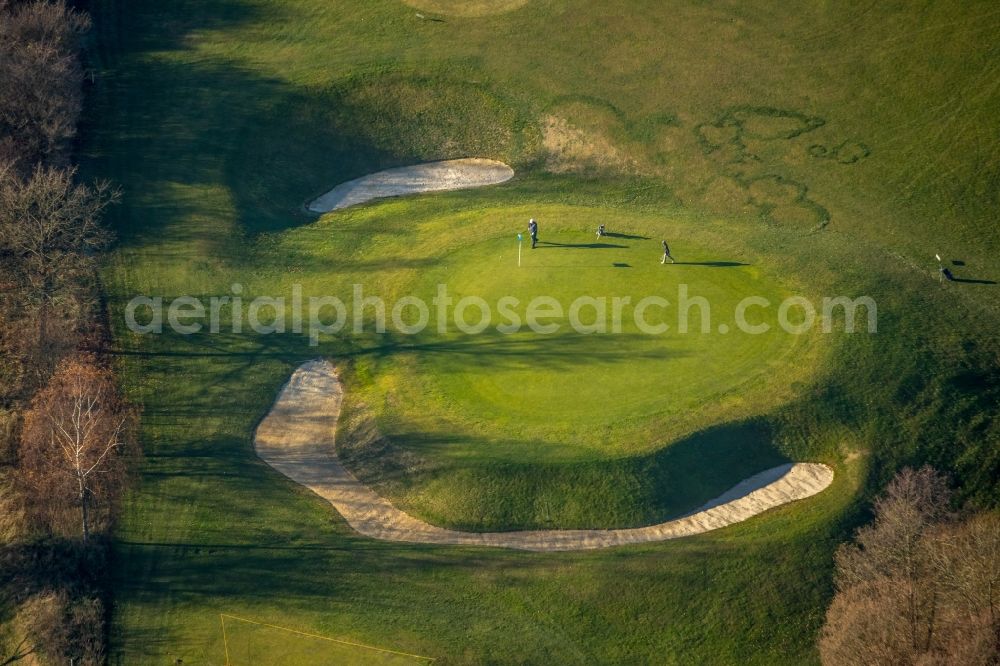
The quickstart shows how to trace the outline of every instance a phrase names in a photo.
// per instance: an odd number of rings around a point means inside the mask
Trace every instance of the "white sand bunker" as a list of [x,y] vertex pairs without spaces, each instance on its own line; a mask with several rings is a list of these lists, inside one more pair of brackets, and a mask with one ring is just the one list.
[[395,168],[371,174],[341,184],[308,204],[307,209],[316,213],[324,213],[382,198],[429,192],[477,188],[506,182],[514,176],[514,170],[503,162],[478,158],[468,158],[426,163],[412,166]]
[[492,533],[463,532],[436,527],[404,513],[356,479],[337,459],[333,443],[343,395],[335,367],[322,359],[306,362],[296,370],[256,432],[255,445],[258,455],[273,468],[330,502],[356,531],[371,538],[404,542],[498,547],[536,551],[564,551],[596,549],[622,545],[655,542],[704,533],[741,522],[775,507],[818,494],[832,483],[833,471],[825,465],[809,463],[786,464],[754,475],[687,516],[656,525],[631,529],[587,530],[546,530]]

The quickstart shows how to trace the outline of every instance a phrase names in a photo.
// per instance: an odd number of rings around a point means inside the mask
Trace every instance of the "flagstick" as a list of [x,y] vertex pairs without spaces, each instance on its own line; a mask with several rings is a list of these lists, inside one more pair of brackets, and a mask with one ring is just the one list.
[[518,247],[518,267],[521,267],[521,250],[522,242],[519,238]]

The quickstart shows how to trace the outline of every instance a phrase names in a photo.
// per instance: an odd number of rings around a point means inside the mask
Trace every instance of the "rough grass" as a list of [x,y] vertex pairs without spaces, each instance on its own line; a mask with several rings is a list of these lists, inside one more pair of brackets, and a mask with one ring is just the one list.
[[[116,342],[130,395],[143,405],[147,462],[118,540],[114,645],[121,663],[220,663],[218,612],[264,618],[276,624],[459,662],[529,662],[802,663],[816,660],[813,642],[830,590],[831,555],[869,491],[901,464],[928,461],[954,474],[962,497],[988,506],[997,502],[998,309],[995,284],[936,283],[933,252],[965,262],[959,276],[989,281],[1000,275],[997,211],[1000,172],[992,133],[998,101],[996,9],[989,3],[939,3],[920,9],[848,4],[786,5],[533,2],[507,14],[426,22],[395,0],[354,3],[307,0],[193,0],[174,2],[93,2],[99,29],[92,52],[99,73],[83,143],[89,173],[118,180],[127,194],[114,216],[123,241],[105,276],[113,315],[135,293],[212,295],[240,281],[248,294],[281,292],[302,275],[324,290],[361,276],[398,289],[427,267],[400,264],[397,248],[411,244],[417,219],[446,219],[457,211],[563,205],[650,216],[677,209],[756,260],[773,262],[791,287],[876,297],[880,307],[880,334],[837,337],[812,375],[752,423],[767,434],[765,456],[829,461],[839,473],[830,491],[722,532],[679,542],[590,554],[541,555],[386,544],[358,538],[322,502],[268,469],[252,455],[251,431],[296,363],[320,353],[350,359],[359,397],[378,380],[370,340],[329,340],[317,351],[296,336],[209,335],[136,339],[119,330]],[[641,520],[637,507],[673,512],[749,461],[736,459],[708,479],[700,455],[743,440],[723,423],[667,447],[677,458],[631,457],[629,465],[597,462],[566,475],[536,464],[521,493],[502,502],[503,488],[471,466],[426,482],[420,499],[427,514],[454,521]],[[333,216],[318,224],[300,213],[301,203],[350,176],[411,161],[467,156],[472,150],[513,162],[521,175],[503,188],[385,203]],[[553,116],[630,159],[627,168],[608,158],[575,178],[546,174],[545,118]],[[585,484],[611,509],[599,516],[559,506]],[[681,486],[653,483],[681,472]]]
[[526,4],[529,0],[404,0],[410,5],[421,10],[447,15],[451,15],[463,17],[480,17],[512,11]]
[[432,663],[434,659],[372,646],[366,646],[322,635],[249,619],[220,615],[220,631],[223,635],[223,650],[228,664],[235,666],[258,664],[298,664],[362,666],[367,664],[390,666],[415,665]]

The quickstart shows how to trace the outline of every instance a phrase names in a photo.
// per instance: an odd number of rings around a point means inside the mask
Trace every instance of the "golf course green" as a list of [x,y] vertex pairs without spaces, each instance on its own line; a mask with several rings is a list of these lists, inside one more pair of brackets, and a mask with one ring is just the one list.
[[[544,216],[549,228],[537,250],[529,251],[518,268],[510,234],[464,247],[443,256],[441,262],[423,277],[414,292],[430,303],[440,284],[457,304],[469,296],[495,305],[506,296],[518,301],[510,309],[518,321],[502,323],[494,305],[490,313],[494,326],[473,337],[450,325],[449,335],[417,336],[413,353],[402,356],[404,390],[398,390],[402,420],[422,418],[456,434],[464,431],[459,422],[471,415],[488,424],[485,430],[510,444],[480,450],[483,459],[552,461],[617,456],[655,450],[679,435],[741,412],[740,403],[764,411],[792,397],[789,384],[808,379],[813,366],[807,337],[786,334],[775,320],[775,308],[753,313],[755,325],[767,321],[770,331],[761,335],[740,332],[731,320],[740,299],[754,294],[777,304],[791,293],[761,275],[761,267],[717,259],[707,251],[678,240],[683,263],[660,265],[658,240],[624,232],[597,240],[587,231],[603,215],[614,215],[618,226],[630,222],[612,211],[570,212],[580,231],[559,231],[571,225]],[[523,323],[528,303],[539,297],[554,299],[556,316],[539,321],[540,334]],[[462,313],[476,325],[486,321],[477,305],[469,305]],[[687,331],[679,331],[678,319],[684,305],[680,293],[690,301]],[[712,324],[695,298],[711,304],[717,322]],[[469,457],[465,446],[446,447],[441,453]],[[576,329],[566,321],[573,303],[579,301]],[[642,309],[637,322],[636,307],[646,298],[658,298]],[[496,331],[496,326],[518,327],[516,332]],[[679,224],[677,234],[692,233]],[[641,227],[655,227],[654,217]]]
[[[348,363],[348,400],[357,413],[351,423],[373,424],[383,437],[348,436],[341,444],[356,473],[407,510],[438,524],[476,530],[636,526],[665,519],[696,507],[741,480],[787,459],[749,420],[791,401],[819,367],[823,339],[818,330],[796,335],[785,332],[776,321],[777,304],[794,292],[775,277],[781,269],[759,257],[756,264],[728,258],[740,251],[680,216],[539,204],[533,207],[480,209],[455,215],[421,217],[404,240],[406,261],[422,266],[420,270],[397,270],[391,264],[363,284],[363,294],[411,295],[427,305],[426,328],[408,335],[387,331],[375,352]],[[776,304],[745,316],[770,330],[760,335],[741,331],[733,321],[739,302],[750,295]],[[525,242],[519,267],[516,233],[532,210],[546,230],[536,250]],[[653,235],[667,227],[682,239],[674,244],[679,263],[660,264],[660,243]],[[527,323],[528,304],[537,297],[548,298],[559,316],[539,319],[534,330]],[[721,423],[741,432],[706,442],[699,436],[680,447],[672,444]],[[399,310],[403,325],[416,325],[416,307]],[[637,306],[650,296],[661,300],[636,315]],[[583,299],[575,326],[568,318],[576,300]],[[594,229],[613,219],[608,235],[598,239]],[[497,305],[504,298],[512,299],[506,316]],[[465,298],[480,299],[482,305],[460,306]],[[444,296],[449,302],[443,313],[434,300]],[[681,311],[688,313],[686,328],[678,320]],[[384,246],[382,255],[398,251]]]
[[[118,182],[124,200],[109,213],[119,242],[102,275],[124,389],[142,411],[143,462],[115,538],[112,664],[193,664],[452,663],[816,663],[815,639],[832,592],[833,552],[865,515],[868,499],[901,465],[928,462],[952,473],[962,500],[995,505],[998,291],[1000,235],[995,220],[1000,161],[983,148],[998,109],[996,11],[987,3],[946,2],[911,11],[868,5],[552,1],[473,3],[370,1],[292,0],[94,0],[95,31],[89,52],[96,74],[80,142],[84,175]],[[255,456],[253,434],[297,366],[318,357],[335,364],[345,391],[335,450],[349,472],[400,509],[433,525],[467,531],[630,528],[681,517],[757,472],[792,462],[823,462],[836,474],[829,489],[724,529],[678,540],[588,552],[546,553],[382,541],[361,536],[322,499]],[[372,306],[339,331],[313,335],[287,317],[283,333],[255,330],[230,302],[217,329],[142,335],[125,326],[127,305],[137,295],[173,299],[336,297],[348,304],[357,290],[385,301],[389,325],[380,333]],[[341,183],[386,169],[468,156],[503,161],[517,176],[496,186],[375,201],[317,216],[304,206]],[[853,334],[837,309],[830,326],[791,334],[780,326],[778,305],[793,296],[822,309],[823,298],[866,297],[877,303],[877,333],[860,314]],[[565,311],[554,331],[504,330],[497,303],[507,296],[524,320],[531,299],[550,296]],[[433,302],[443,284],[451,299],[482,298],[492,317],[482,332],[463,332],[452,316],[440,331]],[[392,306],[406,296],[428,303],[429,325],[411,333],[392,323]],[[702,332],[698,306],[683,333],[676,318],[682,291],[711,303],[711,324]],[[734,315],[747,296],[772,303],[746,312],[766,333],[744,333]],[[655,334],[641,329],[633,308],[647,296],[667,299],[645,310],[646,323],[670,325]],[[965,282],[939,283],[934,252],[952,262]],[[531,250],[525,225],[537,218],[540,244]],[[569,324],[569,307],[580,298],[581,329]],[[629,297],[616,331],[612,301]],[[676,263],[661,264],[661,240],[668,240]],[[417,322],[415,306],[399,311],[403,325]],[[465,323],[478,324],[479,306],[468,306]],[[606,331],[596,327],[605,297]]]

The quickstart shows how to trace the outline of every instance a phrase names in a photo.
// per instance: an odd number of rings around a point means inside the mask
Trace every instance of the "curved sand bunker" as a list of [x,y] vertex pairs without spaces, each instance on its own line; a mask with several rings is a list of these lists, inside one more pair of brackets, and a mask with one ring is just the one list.
[[324,213],[382,198],[429,192],[477,188],[506,182],[514,176],[514,170],[503,162],[478,158],[462,159],[434,162],[411,166],[395,168],[367,175],[341,184],[308,204],[308,210],[315,213]]
[[598,530],[545,530],[495,533],[470,533],[436,527],[404,513],[356,479],[338,460],[334,448],[334,439],[343,393],[335,368],[327,361],[320,359],[307,362],[298,368],[281,391],[271,410],[258,427],[255,437],[256,453],[273,468],[330,502],[356,531],[371,538],[402,542],[499,547],[535,551],[563,551],[596,549],[631,544],[655,542],[703,533],[738,523],[778,506],[815,495],[831,484],[834,474],[826,465],[809,463],[787,464],[753,475],[688,516],[642,528]]

